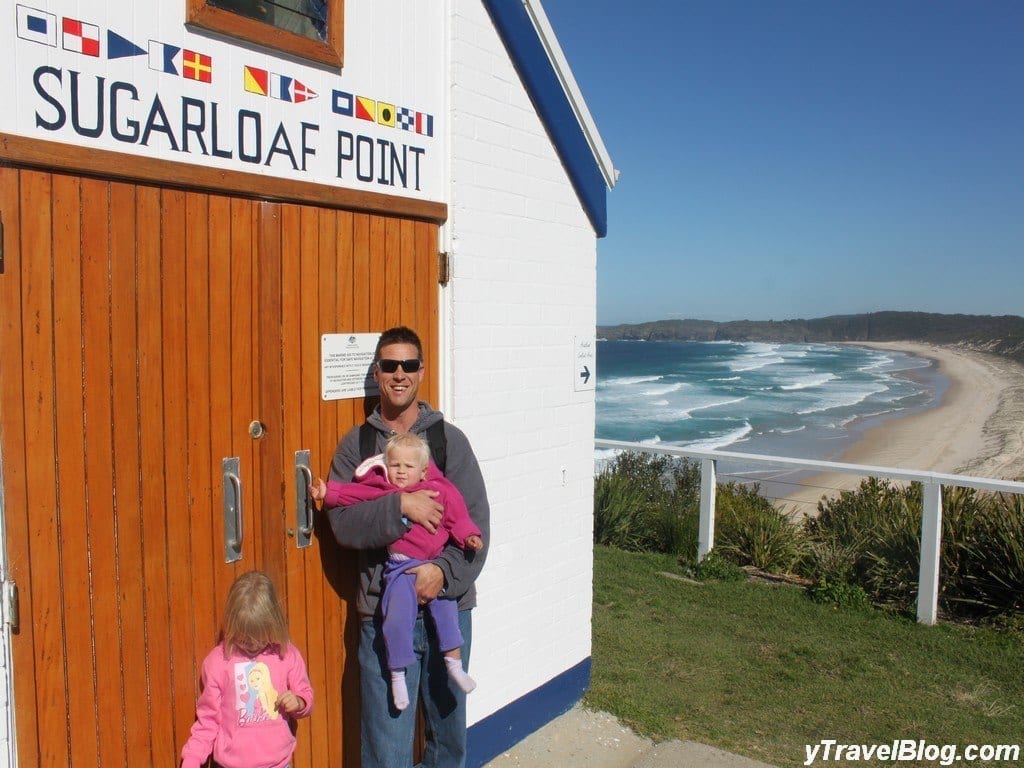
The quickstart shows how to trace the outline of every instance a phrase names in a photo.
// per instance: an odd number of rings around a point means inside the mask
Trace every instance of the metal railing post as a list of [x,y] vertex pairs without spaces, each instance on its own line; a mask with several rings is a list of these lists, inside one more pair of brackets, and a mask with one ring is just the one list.
[[941,550],[942,506],[942,484],[933,482],[924,482],[923,487],[923,497],[919,583],[917,602],[917,614],[918,622],[928,625],[935,625],[937,618],[937,603],[939,584],[939,573]]
[[698,564],[706,557],[713,547],[714,543],[714,527],[717,474],[716,460],[708,458],[703,458],[701,464],[701,480],[697,560]]

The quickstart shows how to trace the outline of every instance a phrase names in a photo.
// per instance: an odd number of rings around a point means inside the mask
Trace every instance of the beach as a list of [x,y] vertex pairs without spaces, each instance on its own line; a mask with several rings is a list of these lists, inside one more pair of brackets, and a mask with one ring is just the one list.
[[[1007,480],[1024,479],[1024,366],[1008,359],[960,348],[909,342],[858,343],[857,346],[906,352],[933,360],[939,373],[948,379],[949,387],[938,404],[921,412],[885,420],[864,430],[859,440],[851,445],[837,461],[901,469],[951,473]],[[835,495],[841,490],[855,488],[863,478],[853,475],[822,473],[809,478],[778,502],[798,514],[810,513],[822,495]]]

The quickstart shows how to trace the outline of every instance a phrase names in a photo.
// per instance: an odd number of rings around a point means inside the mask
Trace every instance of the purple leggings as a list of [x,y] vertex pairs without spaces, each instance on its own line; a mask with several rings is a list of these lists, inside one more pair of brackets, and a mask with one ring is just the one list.
[[[415,587],[415,574],[409,574],[408,570],[431,561],[410,559],[406,560],[389,559],[384,570],[384,589],[381,599],[382,629],[388,664],[390,670],[403,669],[413,664],[416,659],[413,648],[413,630],[419,609]],[[439,649],[444,653],[462,646],[463,638],[459,628],[457,600],[438,598],[429,602],[426,607],[432,618],[436,629]]]

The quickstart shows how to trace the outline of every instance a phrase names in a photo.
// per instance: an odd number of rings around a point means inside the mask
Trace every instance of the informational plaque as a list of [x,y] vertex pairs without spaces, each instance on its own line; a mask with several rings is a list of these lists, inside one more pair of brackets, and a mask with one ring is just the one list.
[[323,334],[321,338],[321,380],[322,400],[327,401],[377,395],[379,391],[376,383],[372,377],[372,362],[380,333],[359,333],[355,334]]

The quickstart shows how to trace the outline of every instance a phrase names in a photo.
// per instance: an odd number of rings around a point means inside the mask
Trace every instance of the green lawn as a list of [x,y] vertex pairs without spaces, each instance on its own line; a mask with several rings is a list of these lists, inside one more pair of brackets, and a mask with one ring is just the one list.
[[672,556],[630,553],[595,546],[593,672],[585,706],[613,713],[639,732],[655,739],[692,739],[780,766],[803,765],[806,745],[832,738],[847,744],[889,743],[901,739],[921,739],[933,744],[1024,744],[1024,644],[1022,637],[962,626],[926,626],[875,610],[853,611],[814,604],[800,588],[749,583],[687,583],[658,574],[663,571],[680,572]]

